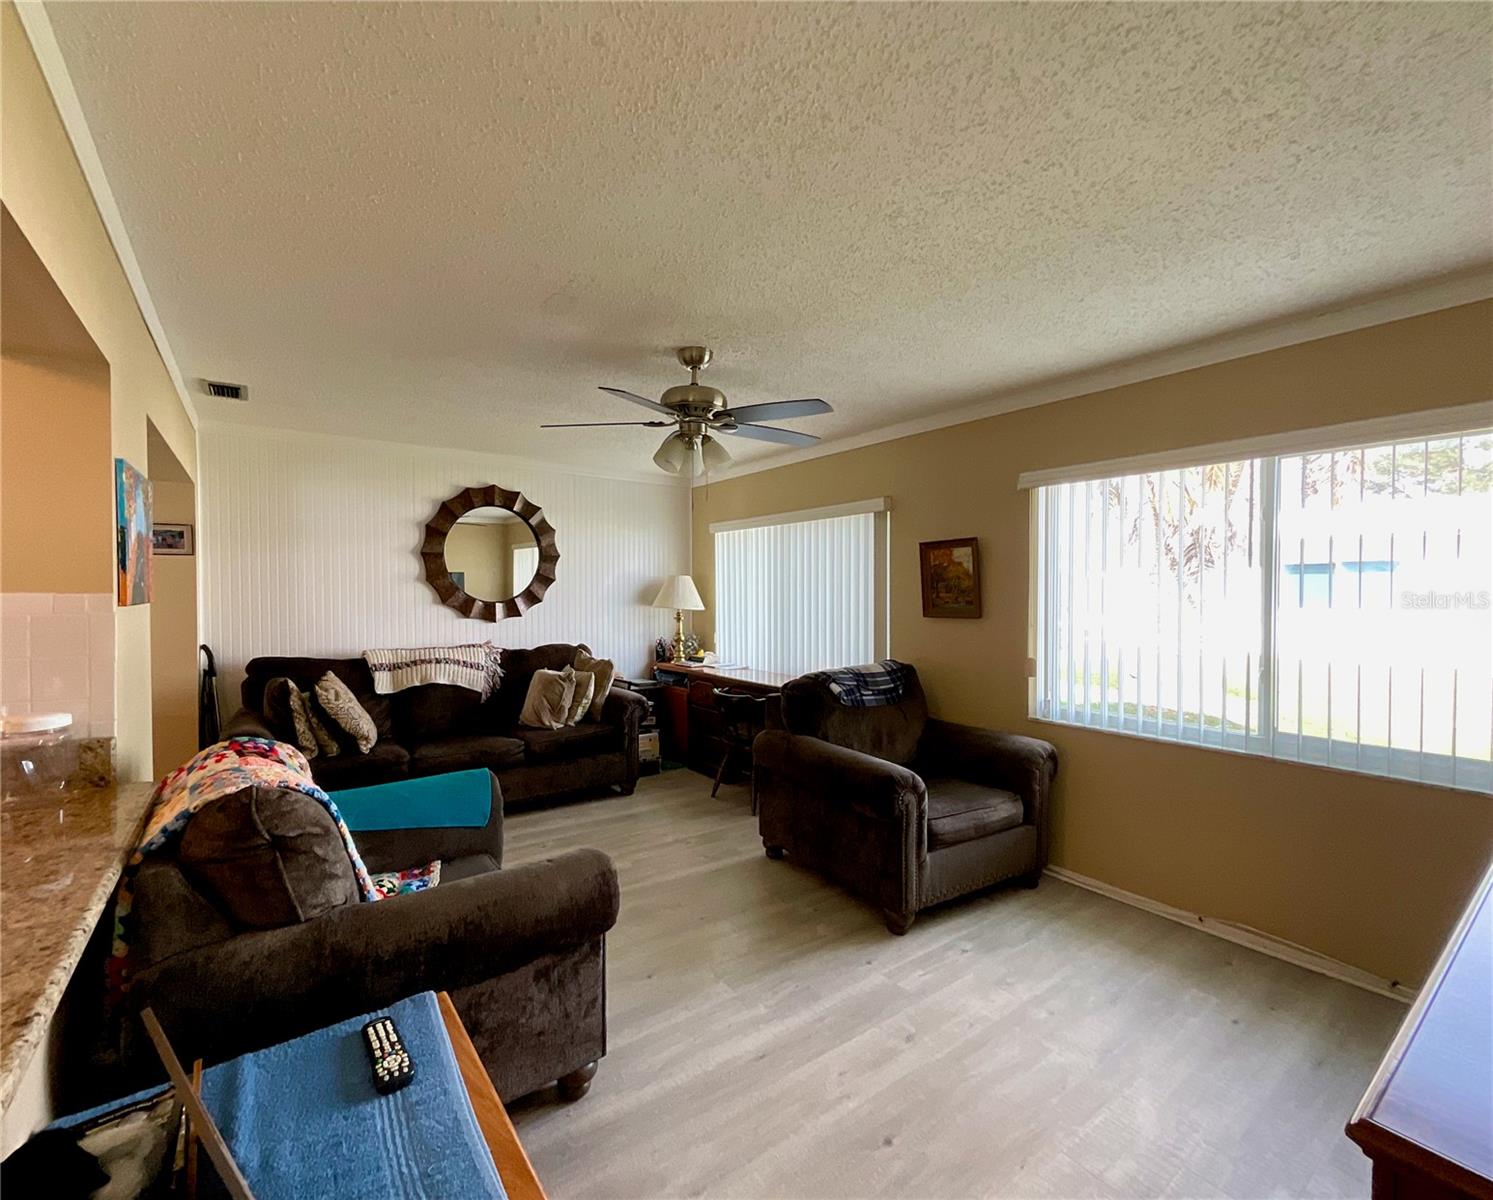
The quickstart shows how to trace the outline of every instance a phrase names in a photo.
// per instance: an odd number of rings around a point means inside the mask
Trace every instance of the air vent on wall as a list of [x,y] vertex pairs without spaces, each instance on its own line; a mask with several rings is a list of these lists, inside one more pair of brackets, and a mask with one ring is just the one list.
[[214,397],[238,401],[243,401],[247,399],[247,387],[243,385],[211,380],[203,380],[204,386],[207,394]]

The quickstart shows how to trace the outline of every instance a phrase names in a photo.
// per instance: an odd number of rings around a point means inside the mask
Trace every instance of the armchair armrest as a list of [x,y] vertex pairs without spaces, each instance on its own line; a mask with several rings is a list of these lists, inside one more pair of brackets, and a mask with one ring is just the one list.
[[173,956],[143,972],[132,983],[124,1032],[124,1055],[130,1064],[150,1063],[153,1053],[134,1013],[152,1006],[184,1059],[203,1057],[211,1063],[287,1039],[427,990],[454,990],[497,977],[545,956],[602,937],[615,922],[619,903],[618,879],[609,857],[585,848],[548,860],[494,872],[378,902],[350,904],[309,922],[267,931],[242,933],[212,945]]
[[1049,799],[1058,764],[1056,747],[1044,740],[933,719],[927,720],[918,759],[932,771],[982,785],[1010,791],[1022,799],[1026,823],[1038,826],[1041,862],[1046,862]]
[[770,728],[759,734],[753,742],[754,764],[815,790],[828,802],[844,802],[878,818],[899,819],[911,814],[916,818],[925,817],[927,798],[923,779],[905,767],[821,739]]

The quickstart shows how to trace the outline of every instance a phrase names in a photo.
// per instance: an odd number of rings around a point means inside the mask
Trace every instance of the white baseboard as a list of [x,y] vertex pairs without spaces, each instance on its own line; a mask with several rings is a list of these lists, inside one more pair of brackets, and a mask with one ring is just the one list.
[[1380,977],[1285,940],[1249,927],[1192,913],[1057,866],[1048,865],[1044,873],[1060,880],[1270,956],[1375,993],[1408,1003],[1415,999],[1418,990]]

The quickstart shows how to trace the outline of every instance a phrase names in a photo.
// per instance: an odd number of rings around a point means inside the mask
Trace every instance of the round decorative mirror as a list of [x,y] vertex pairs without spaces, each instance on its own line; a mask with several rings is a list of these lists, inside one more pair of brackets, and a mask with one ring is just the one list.
[[555,542],[555,532],[545,519],[541,509],[516,492],[491,486],[467,489],[446,501],[427,525],[421,551],[427,579],[443,603],[474,619],[496,620],[521,614],[540,602],[554,578],[559,555]]

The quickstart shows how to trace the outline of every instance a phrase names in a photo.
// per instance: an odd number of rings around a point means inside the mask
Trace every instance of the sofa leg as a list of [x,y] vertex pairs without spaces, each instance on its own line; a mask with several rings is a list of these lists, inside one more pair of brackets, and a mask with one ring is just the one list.
[[1041,880],[1043,873],[1042,868],[1038,869],[1018,877],[1017,882],[1022,888],[1031,889],[1037,888]]
[[901,913],[890,910],[884,910],[884,916],[887,929],[893,934],[900,936],[906,934],[914,922],[916,913]]
[[598,1065],[597,1061],[592,1061],[558,1079],[558,1087],[561,1098],[567,1102],[577,1101],[586,1094],[597,1071]]
[[771,860],[782,860],[785,856],[785,849],[780,846],[768,844],[765,847],[766,856]]

